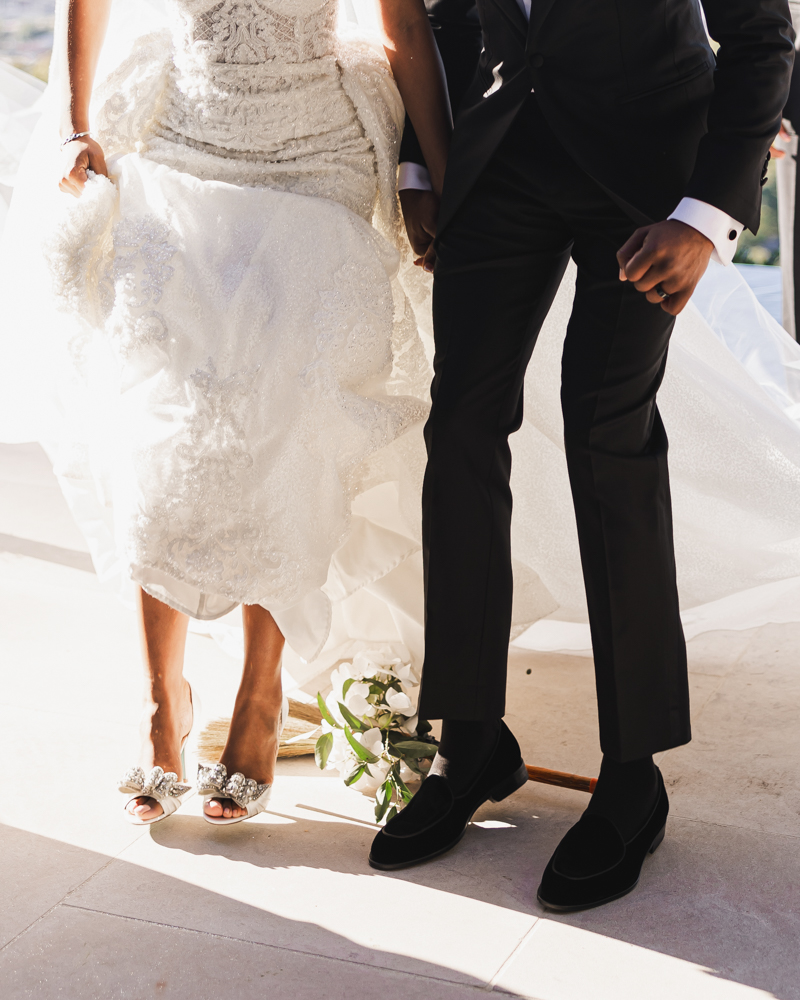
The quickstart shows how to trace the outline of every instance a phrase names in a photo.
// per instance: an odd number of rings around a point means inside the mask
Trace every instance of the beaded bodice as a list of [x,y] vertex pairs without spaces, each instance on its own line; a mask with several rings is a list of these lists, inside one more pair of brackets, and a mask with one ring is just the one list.
[[161,116],[161,127],[186,141],[236,154],[266,154],[269,160],[286,160],[309,154],[342,152],[364,135],[352,104],[342,88],[335,54],[337,9],[336,0],[206,0],[171,0],[174,44],[174,65]]
[[214,3],[207,0],[172,0],[185,52],[190,50],[197,59],[216,66],[254,66],[285,63],[297,64],[311,61],[334,53],[337,12],[336,0],[253,0],[224,0]]

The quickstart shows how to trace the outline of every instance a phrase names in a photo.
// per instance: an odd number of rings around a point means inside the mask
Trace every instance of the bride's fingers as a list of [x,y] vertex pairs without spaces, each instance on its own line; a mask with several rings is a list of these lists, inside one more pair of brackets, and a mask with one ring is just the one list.
[[61,179],[59,186],[62,192],[70,194],[76,197],[80,197],[82,189],[75,181],[71,175]]
[[89,166],[95,174],[108,177],[108,171],[104,156],[100,153],[96,153],[89,156]]

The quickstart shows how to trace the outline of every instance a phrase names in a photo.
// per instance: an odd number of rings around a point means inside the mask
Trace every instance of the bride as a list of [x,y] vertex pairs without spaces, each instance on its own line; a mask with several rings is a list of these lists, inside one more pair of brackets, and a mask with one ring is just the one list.
[[71,314],[70,354],[76,381],[62,411],[74,426],[72,463],[88,462],[113,511],[113,534],[128,577],[135,583],[147,690],[139,764],[122,779],[129,819],[140,824],[158,821],[176,809],[187,790],[180,755],[193,721],[192,693],[182,674],[188,618],[214,619],[242,604],[245,664],[226,747],[219,764],[199,770],[206,820],[220,824],[246,819],[265,809],[273,779],[282,715],[281,662],[284,639],[327,611],[322,589],[334,554],[351,533],[351,502],[369,474],[365,467],[422,420],[427,409],[403,367],[416,347],[417,329],[396,277],[399,265],[393,155],[403,110],[392,77],[415,124],[438,191],[443,175],[451,119],[441,67],[422,0],[383,0],[380,9],[386,55],[338,35],[336,0],[167,0],[167,29],[141,36],[126,59],[96,89],[94,81],[112,0],[69,0],[59,12],[65,61],[60,64],[60,188],[79,200],[60,209],[43,241],[61,309]]

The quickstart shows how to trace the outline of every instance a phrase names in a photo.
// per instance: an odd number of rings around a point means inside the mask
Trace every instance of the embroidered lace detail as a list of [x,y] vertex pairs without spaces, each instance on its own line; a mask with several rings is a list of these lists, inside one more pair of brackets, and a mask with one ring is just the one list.
[[281,11],[262,0],[224,0],[209,7],[207,0],[173,0],[178,13],[180,30],[189,46],[195,50],[197,56],[210,62],[252,66],[278,59],[295,63],[314,60],[334,52],[337,14],[337,4],[329,0],[295,3],[283,2]]
[[124,219],[114,227],[112,237],[114,254],[106,270],[102,288],[103,299],[113,311],[108,330],[120,354],[127,360],[136,349],[166,341],[168,336],[168,323],[163,313],[152,307],[160,303],[165,285],[175,271],[169,263],[178,248],[169,242],[169,227],[153,215],[137,219]]

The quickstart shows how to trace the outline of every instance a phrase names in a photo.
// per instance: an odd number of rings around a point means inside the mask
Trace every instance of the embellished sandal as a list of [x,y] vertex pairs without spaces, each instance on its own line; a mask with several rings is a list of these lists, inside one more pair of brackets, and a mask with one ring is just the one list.
[[[127,820],[134,825],[151,825],[164,819],[176,811],[182,803],[182,799],[191,789],[191,785],[179,781],[175,772],[165,772],[157,765],[146,776],[142,768],[136,767],[127,771],[120,782],[118,790],[129,795],[124,807]],[[131,802],[143,797],[151,798],[162,807],[162,814],[148,819],[142,819],[129,811],[128,806]],[[184,759],[182,751],[182,768]]]
[[239,807],[246,810],[245,814],[233,818],[211,817],[203,812],[205,821],[214,825],[232,825],[253,817],[266,810],[271,795],[272,784],[258,784],[255,780],[246,778],[241,772],[236,772],[228,779],[226,766],[219,763],[211,766],[198,764],[197,790],[204,798],[204,804],[212,799],[231,799]]
[[[235,824],[251,818],[266,810],[272,791],[272,785],[259,783],[252,779],[247,778],[240,772],[236,772],[229,779],[225,765],[218,763],[210,766],[198,764],[197,790],[204,800],[204,806],[210,799],[230,799],[240,808],[246,810],[245,814],[230,818],[208,816],[203,809],[203,817],[209,824],[222,826]],[[279,738],[288,717],[288,699],[284,696],[282,703],[279,725]]]
[[[151,825],[166,818],[177,810],[182,804],[183,798],[191,791],[192,786],[186,782],[185,747],[191,732],[184,738],[181,748],[181,781],[175,772],[164,772],[160,766],[156,766],[147,774],[138,766],[126,771],[119,783],[119,791],[129,796],[124,805],[125,816],[132,825]],[[143,819],[130,812],[128,807],[132,801],[143,797],[151,798],[163,809],[159,815],[148,819]],[[199,700],[190,686],[190,696],[193,713],[192,725],[199,712]]]

